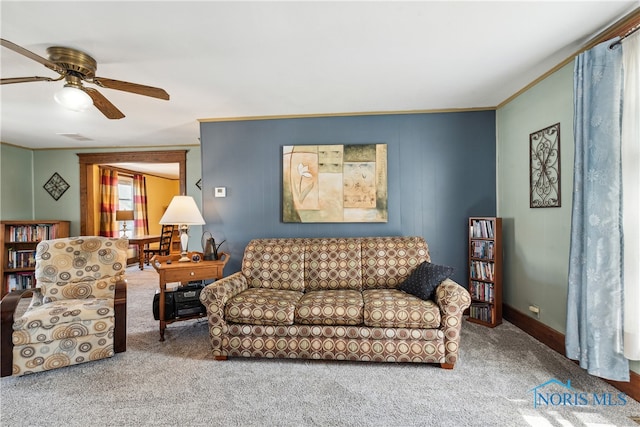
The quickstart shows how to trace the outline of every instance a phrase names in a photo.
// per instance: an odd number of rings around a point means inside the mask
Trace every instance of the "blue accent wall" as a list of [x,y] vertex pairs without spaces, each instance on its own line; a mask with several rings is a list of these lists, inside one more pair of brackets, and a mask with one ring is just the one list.
[[[454,266],[454,279],[466,287],[468,223],[468,216],[494,216],[496,211],[496,131],[494,110],[473,112],[306,118],[201,123],[203,215],[207,225],[202,228],[212,233],[217,242],[227,239],[220,249],[231,254],[231,259],[224,271],[227,275],[239,270],[244,248],[251,239],[271,237],[337,237],[411,235],[422,235],[429,245],[432,262]],[[282,150],[283,145],[365,144],[385,143],[388,150],[388,223],[283,223],[281,210]],[[214,198],[214,187],[226,187],[226,198]]]

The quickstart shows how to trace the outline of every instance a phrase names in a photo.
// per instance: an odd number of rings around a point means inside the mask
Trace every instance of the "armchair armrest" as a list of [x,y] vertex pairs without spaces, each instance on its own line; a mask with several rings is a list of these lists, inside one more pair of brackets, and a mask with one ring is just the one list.
[[13,344],[12,337],[15,312],[21,299],[33,293],[33,289],[27,289],[25,290],[13,291],[6,295],[0,302],[0,377],[12,376],[13,370]]
[[127,283],[126,279],[121,279],[116,282],[116,285],[114,299],[114,323],[115,321],[114,330],[114,353],[126,352],[127,340],[126,332],[127,324]]
[[214,356],[227,356],[221,352],[223,335],[228,332],[228,327],[224,319],[224,307],[229,299],[248,288],[248,282],[245,276],[240,272],[236,273],[214,282],[204,287],[200,294],[200,301],[206,307],[209,327],[210,339]]
[[464,311],[471,305],[471,298],[469,292],[451,279],[447,279],[440,284],[436,290],[436,301],[441,311],[441,329],[443,330],[445,338],[445,362],[442,366],[448,368],[453,368],[458,359],[460,334]]

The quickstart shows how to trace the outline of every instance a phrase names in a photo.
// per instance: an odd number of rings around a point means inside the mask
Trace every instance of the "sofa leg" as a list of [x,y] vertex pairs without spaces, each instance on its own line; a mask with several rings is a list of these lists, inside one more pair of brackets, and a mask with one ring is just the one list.
[[215,360],[220,361],[225,361],[229,358],[226,356],[214,356]]
[[440,365],[442,369],[448,369],[450,370],[454,368],[454,364],[448,363],[441,363]]

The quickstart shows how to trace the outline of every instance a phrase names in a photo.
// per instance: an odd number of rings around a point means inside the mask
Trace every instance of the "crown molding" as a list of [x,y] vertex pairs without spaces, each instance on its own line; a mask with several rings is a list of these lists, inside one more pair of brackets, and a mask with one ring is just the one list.
[[560,63],[500,103],[496,109],[500,109],[522,94],[530,89],[537,84],[568,64],[574,61],[575,57],[603,42],[617,37],[621,37],[626,35],[634,28],[640,25],[640,6],[613,24],[603,31],[598,34],[589,41],[580,49]]
[[186,144],[164,145],[136,145],[108,146],[110,147],[101,146],[61,147],[33,148],[0,141],[0,145],[5,145],[32,151],[38,151],[73,150],[77,151],[90,150],[106,150],[110,152],[117,150],[135,150],[148,151],[159,150],[174,149],[184,147],[200,147],[200,144]]
[[266,120],[291,119],[306,118],[337,117],[371,116],[380,115],[400,115],[417,114],[440,113],[458,112],[481,111],[492,111],[497,108],[492,106],[490,107],[456,108],[442,109],[418,110],[377,111],[369,112],[353,112],[331,113],[305,114],[274,115],[254,116],[225,117],[219,118],[208,118],[198,119],[200,123],[215,122],[251,121]]

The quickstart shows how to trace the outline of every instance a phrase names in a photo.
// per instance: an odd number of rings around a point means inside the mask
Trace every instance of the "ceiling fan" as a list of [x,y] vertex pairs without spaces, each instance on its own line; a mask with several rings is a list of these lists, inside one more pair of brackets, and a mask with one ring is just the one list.
[[[47,48],[49,59],[40,56],[16,44],[4,39],[0,39],[1,45],[41,64],[61,75],[57,78],[43,77],[37,76],[0,79],[0,84],[8,84],[41,81],[56,81],[65,80],[64,88],[55,94],[55,100],[68,108],[80,111],[93,105],[109,119],[120,119],[126,116],[96,89],[84,86],[82,82],[93,84],[102,88],[108,88],[147,96],[165,100],[169,100],[169,95],[164,89],[123,81],[100,77],[96,77],[97,64],[96,60],[84,52],[69,47],[54,46]],[[76,98],[80,102],[76,104],[72,103]]]

